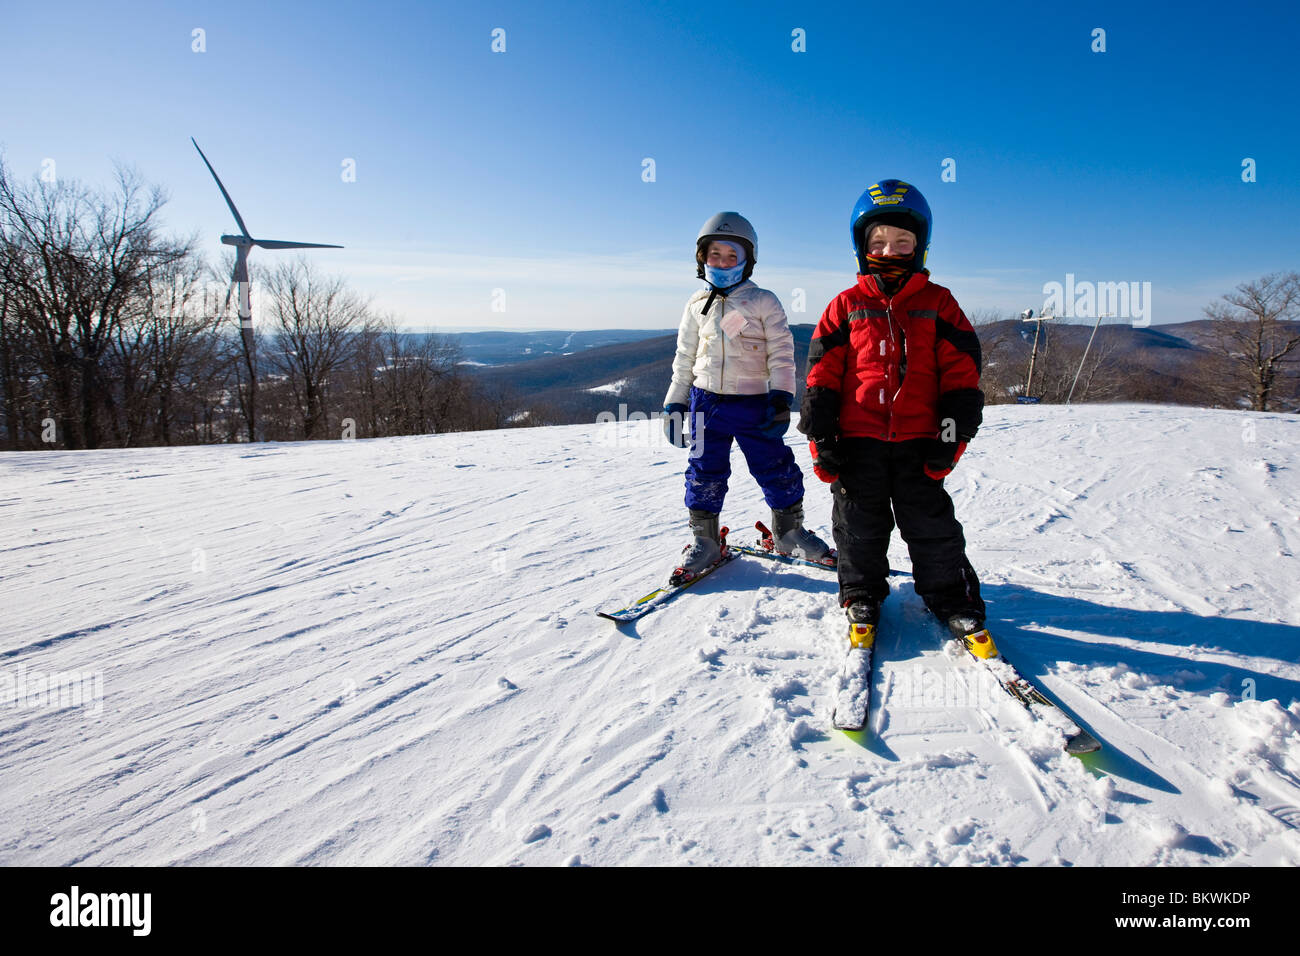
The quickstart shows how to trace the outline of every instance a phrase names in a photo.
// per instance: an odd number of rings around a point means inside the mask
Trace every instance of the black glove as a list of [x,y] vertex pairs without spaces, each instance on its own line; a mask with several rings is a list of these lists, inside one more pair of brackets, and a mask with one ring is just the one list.
[[941,395],[937,404],[938,415],[940,422],[940,435],[952,438],[957,442],[968,442],[974,438],[982,422],[983,394],[977,387],[950,391]]
[[952,470],[964,452],[967,446],[966,441],[956,442],[946,442],[936,439],[932,439],[926,453],[923,469],[929,477],[938,480],[948,475]]
[[789,393],[781,390],[771,390],[769,394],[765,415],[757,428],[764,437],[771,439],[779,439],[785,435],[791,421],[790,406],[794,396]]
[[815,474],[824,482],[831,483],[837,479],[841,470],[841,462],[838,456],[838,439],[833,437],[810,440],[810,450],[812,454]]

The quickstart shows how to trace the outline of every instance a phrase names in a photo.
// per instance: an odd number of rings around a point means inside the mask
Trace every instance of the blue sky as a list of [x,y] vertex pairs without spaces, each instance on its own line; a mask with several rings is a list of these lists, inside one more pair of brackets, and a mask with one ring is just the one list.
[[[847,218],[860,192],[880,177],[903,177],[924,191],[936,218],[928,266],[968,310],[1040,308],[1049,282],[1150,282],[1155,323],[1199,318],[1202,307],[1240,282],[1300,264],[1300,138],[1296,116],[1300,11],[1285,3],[1193,4],[900,4],[889,14],[878,4],[323,3],[58,3],[10,5],[0,43],[5,69],[0,145],[11,172],[28,177],[53,158],[59,176],[107,186],[114,158],[130,163],[171,194],[164,218],[171,231],[197,234],[213,259],[234,223],[188,138],[198,139],[257,237],[340,243],[347,247],[311,256],[412,327],[674,328],[695,281],[692,242],[701,223],[719,209],[738,209],[755,223],[761,240],[755,280],[778,293],[795,321],[814,322],[830,297],[853,282]],[[252,264],[267,267],[288,254],[257,250]],[[1241,181],[1245,158],[1255,160],[1257,182]],[[795,29],[805,31],[806,53],[792,50]],[[1105,52],[1092,52],[1096,28],[1105,29]],[[505,31],[505,53],[491,51],[497,28]],[[204,30],[205,52],[192,51],[194,29]],[[344,160],[355,160],[356,182],[342,178]],[[645,159],[654,160],[654,182],[642,180]],[[946,159],[955,167],[955,182],[941,180]],[[795,312],[795,289],[804,289],[805,312]]]

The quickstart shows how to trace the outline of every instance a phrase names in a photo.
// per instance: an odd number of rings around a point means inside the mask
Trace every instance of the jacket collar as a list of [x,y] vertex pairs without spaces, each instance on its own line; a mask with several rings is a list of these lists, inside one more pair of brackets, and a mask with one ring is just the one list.
[[724,292],[717,289],[710,284],[695,294],[693,301],[707,297],[702,312],[706,316],[716,300],[739,299],[745,299],[749,289],[757,288],[751,279],[746,279]]
[[[729,290],[725,293],[725,297],[730,298],[734,298],[745,293],[749,290],[757,287],[752,279],[747,279]],[[698,299],[707,297],[711,294],[723,295],[706,282],[704,287],[693,294],[693,298]]]
[[928,272],[921,271],[912,274],[901,288],[892,298],[886,295],[878,286],[875,275],[858,274],[856,278],[858,288],[867,295],[893,302],[897,302],[909,298],[928,283]]

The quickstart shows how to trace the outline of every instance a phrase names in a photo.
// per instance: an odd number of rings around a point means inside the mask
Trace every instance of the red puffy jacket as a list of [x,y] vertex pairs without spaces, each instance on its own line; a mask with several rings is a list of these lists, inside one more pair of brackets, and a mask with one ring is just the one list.
[[858,275],[856,285],[839,294],[824,311],[810,345],[805,395],[799,429],[811,438],[868,437],[892,441],[939,437],[954,440],[948,433],[941,436],[941,422],[951,419],[956,442],[970,441],[982,420],[983,393],[979,390],[981,355],[977,336],[949,289],[929,281],[927,273],[915,273],[891,299],[878,288],[874,275]]

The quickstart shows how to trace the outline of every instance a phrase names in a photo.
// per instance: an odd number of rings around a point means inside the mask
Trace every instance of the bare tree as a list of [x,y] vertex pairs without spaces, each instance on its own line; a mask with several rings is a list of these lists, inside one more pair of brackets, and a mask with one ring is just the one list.
[[351,358],[343,372],[346,384],[342,394],[336,396],[340,404],[341,417],[354,419],[359,433],[363,437],[379,437],[396,434],[388,430],[380,389],[380,383],[388,361],[384,349],[385,323],[390,320],[376,318],[356,333]]
[[398,333],[396,329],[390,327],[388,339],[394,365],[385,379],[401,434],[426,433],[456,430],[464,414],[464,405],[472,400],[472,394],[458,365],[461,355],[459,348],[444,338],[430,334],[416,335]]
[[1114,400],[1120,393],[1122,382],[1118,373],[1119,345],[1119,329],[1114,326],[1101,326],[1090,346],[1072,346],[1062,350],[1066,356],[1065,367],[1070,376],[1070,382],[1065,388],[1066,400],[1077,402]]
[[67,185],[58,193],[43,184],[26,188],[15,185],[5,165],[0,162],[0,270],[0,282],[5,290],[7,341],[12,348],[21,341],[44,387],[22,397],[49,402],[38,417],[51,417],[66,426],[75,404],[75,356],[71,332],[72,318],[59,272],[60,263],[71,254],[76,210],[70,216],[58,207],[74,206],[76,198]]
[[1213,323],[1214,335],[1229,363],[1233,383],[1254,411],[1269,411],[1282,377],[1292,370],[1300,356],[1300,328],[1295,323],[1300,320],[1300,272],[1270,274],[1242,285],[1205,308],[1205,314]]
[[120,391],[124,413],[121,417],[130,426],[124,444],[147,440],[170,445],[186,433],[192,442],[205,432],[211,441],[214,405],[224,394],[232,378],[232,368],[223,355],[217,297],[203,286],[204,264],[198,257],[189,257],[156,272],[143,290],[139,309],[122,325],[114,339],[113,351],[119,365],[115,391]]
[[358,333],[347,373],[346,395],[336,399],[361,426],[364,434],[372,436],[423,434],[464,429],[477,398],[459,364],[462,356],[459,347],[445,337],[403,330],[394,316],[384,316]]
[[146,187],[134,171],[118,165],[114,194],[99,194],[73,181],[51,184],[36,178],[27,186],[16,184],[0,162],[1,283],[6,287],[7,305],[14,308],[30,334],[34,362],[51,384],[52,412],[69,447],[96,448],[101,444],[105,420],[113,411],[104,362],[113,336],[154,273],[193,254],[192,241],[165,239],[157,233],[158,213],[167,200],[159,187]]
[[[32,359],[33,349],[30,331],[21,318],[20,310],[7,285],[0,281],[0,399],[3,403],[4,441],[10,450],[34,446],[39,440],[39,428],[35,411],[42,384],[38,367]],[[0,250],[4,241],[0,240]]]
[[322,276],[305,258],[280,265],[266,281],[274,339],[274,346],[267,361],[283,375],[301,425],[301,436],[308,439],[325,437],[328,431],[327,411],[331,376],[342,369],[354,350],[357,336],[369,319],[369,304],[348,288],[342,279]]
[[982,363],[981,376],[981,385],[987,405],[1008,402],[1024,381],[1023,370],[1013,368],[1011,356],[1015,345],[1014,333],[1018,327],[1003,323],[1012,316],[1006,316],[994,309],[978,309],[968,313],[968,319],[974,327],[980,343]]

